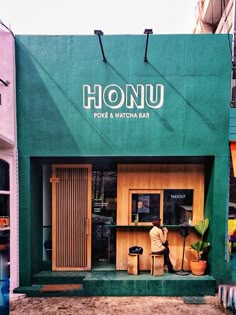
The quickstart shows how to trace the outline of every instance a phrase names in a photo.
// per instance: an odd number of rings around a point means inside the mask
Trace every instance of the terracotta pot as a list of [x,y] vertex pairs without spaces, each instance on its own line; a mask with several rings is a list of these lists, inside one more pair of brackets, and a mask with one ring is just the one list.
[[207,265],[207,262],[203,260],[198,260],[200,261],[190,261],[190,267],[192,274],[199,276],[204,275]]

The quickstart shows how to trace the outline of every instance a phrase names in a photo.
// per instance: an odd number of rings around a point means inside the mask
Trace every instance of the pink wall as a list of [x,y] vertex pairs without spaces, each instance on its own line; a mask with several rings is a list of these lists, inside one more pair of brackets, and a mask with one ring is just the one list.
[[[18,245],[19,233],[18,224],[19,226],[18,217],[19,210],[18,207],[18,155],[17,148],[16,125],[16,113],[15,90],[15,44],[13,35],[7,30],[0,29],[0,79],[5,82],[10,81],[7,87],[0,80],[0,158],[8,163],[10,167],[9,177],[10,175],[10,224],[10,269],[10,292],[19,285],[19,266]],[[7,229],[5,228],[0,228],[1,229]]]
[[14,89],[15,83],[15,51],[14,40],[13,36],[10,32],[0,29],[0,79],[11,82],[6,87],[1,81],[0,84],[0,135],[0,139],[3,138],[5,140],[10,140],[11,143],[16,144],[16,138],[15,99],[15,93]]

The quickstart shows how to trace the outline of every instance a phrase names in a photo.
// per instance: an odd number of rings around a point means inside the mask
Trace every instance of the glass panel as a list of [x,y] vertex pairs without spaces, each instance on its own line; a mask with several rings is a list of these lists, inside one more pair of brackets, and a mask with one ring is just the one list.
[[8,281],[10,276],[10,263],[9,265],[10,259],[10,230],[1,230],[0,233],[0,282],[4,281]]
[[228,218],[231,220],[235,220],[236,218],[236,177],[234,177],[233,167],[232,165],[232,161],[231,159],[230,170],[230,181],[229,198],[229,205]]
[[193,203],[193,190],[191,189],[172,189],[168,190],[164,190],[164,213],[163,224],[168,225],[177,225],[185,223],[191,224],[192,219]]
[[114,229],[107,227],[107,225],[116,225],[116,209],[117,177],[117,173],[113,171],[93,171],[92,174],[93,179],[92,214],[92,252],[93,268],[98,267],[107,263],[115,263],[116,247],[116,234]]
[[0,298],[0,314],[9,314],[9,312],[5,312],[3,311],[7,309],[3,307],[9,305],[9,292],[10,272],[10,230],[1,230],[0,233],[0,293],[1,291]]
[[146,193],[133,193],[131,198],[132,202],[132,217],[131,221],[134,222],[151,222],[153,221],[153,217],[158,216],[160,216],[160,194],[158,193],[154,193],[150,194]]
[[231,160],[230,166],[229,191],[229,195],[228,216],[228,233],[227,238],[230,242],[230,246],[228,248],[228,255],[230,255],[230,259],[232,260],[232,264],[235,264],[236,260],[236,177],[234,176],[234,172],[232,162],[232,158]]
[[9,210],[10,212],[9,203],[9,195],[1,194],[0,195],[0,227],[4,227],[9,226],[10,222],[9,221]]
[[44,247],[43,254],[43,260],[52,260],[52,230],[51,226],[45,226],[43,229],[43,243]]
[[0,159],[0,190],[9,191],[9,164],[3,160]]
[[44,164],[43,167],[43,260],[47,260],[51,261],[52,259],[52,226],[51,228],[52,222],[52,208],[51,210],[52,199],[51,184],[50,180],[52,171],[51,169],[51,165]]

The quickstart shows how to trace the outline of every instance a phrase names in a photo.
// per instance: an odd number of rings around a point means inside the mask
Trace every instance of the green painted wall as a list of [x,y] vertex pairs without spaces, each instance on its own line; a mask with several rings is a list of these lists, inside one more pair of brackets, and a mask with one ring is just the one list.
[[[19,150],[24,154],[37,156],[46,155],[82,156],[95,155],[157,155],[215,155],[225,151],[227,145],[228,131],[229,99],[231,57],[229,47],[228,36],[214,35],[150,36],[148,51],[148,64],[143,61],[146,36],[102,36],[103,45],[108,62],[103,62],[97,36],[16,36],[17,93]],[[146,108],[140,112],[149,112],[150,119],[93,119],[94,112],[113,112],[107,107],[103,106],[102,110],[85,110],[82,106],[82,84],[100,84],[104,87],[110,84],[116,84],[125,89],[126,84],[163,84],[165,88],[164,103],[160,109]],[[128,112],[124,106],[114,112]]]
[[230,111],[230,123],[229,136],[229,140],[234,141],[236,141],[236,108],[231,108]]
[[[206,213],[210,215],[211,227],[209,238],[214,242],[212,249],[211,273],[219,279],[225,276],[219,273],[218,266],[224,264],[224,245],[221,240],[225,232],[225,226],[221,223],[226,221],[227,208],[229,116],[231,57],[231,38],[227,35],[153,35],[149,37],[148,62],[143,62],[146,39],[145,35],[119,36],[103,36],[102,41],[107,61],[103,63],[98,38],[94,36],[16,36],[16,66],[18,142],[20,165],[20,280],[22,285],[30,283],[31,269],[32,244],[30,234],[30,225],[38,218],[33,213],[37,197],[29,193],[33,183],[30,174],[30,157],[43,157],[52,156],[56,157],[123,156],[212,156],[214,161],[210,175],[208,194],[206,200]],[[83,109],[83,85],[94,85],[99,84],[105,92],[108,85],[118,85],[123,91],[129,83],[136,87],[139,84],[164,85],[164,100],[161,108],[150,108],[145,101],[143,109],[130,109],[123,106],[113,110],[102,102],[102,109]],[[137,114],[137,118],[115,118],[116,113]],[[107,114],[107,118],[95,118],[94,115]],[[150,118],[139,118],[139,113],[144,113]],[[212,237],[217,232],[217,241]],[[34,166],[31,171],[37,174]],[[28,253],[22,252],[25,246]],[[114,102],[114,92],[111,96]],[[219,255],[214,256],[217,250]]]

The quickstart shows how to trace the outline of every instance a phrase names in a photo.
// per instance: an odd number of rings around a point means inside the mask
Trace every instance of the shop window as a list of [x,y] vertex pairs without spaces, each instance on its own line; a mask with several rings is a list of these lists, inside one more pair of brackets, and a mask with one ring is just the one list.
[[98,170],[92,172],[92,232],[92,258],[93,268],[99,267],[101,265],[108,263],[115,264],[116,248],[116,236],[115,231],[107,226],[116,224],[116,212],[117,204],[116,206],[117,180],[117,175],[116,171],[102,171]]
[[149,190],[131,190],[130,192],[131,206],[131,222],[133,223],[144,222],[152,222],[153,218],[153,217],[158,216],[162,217],[163,216],[162,209],[162,191],[156,190],[151,191]]
[[10,224],[9,220],[10,216],[10,204],[9,206],[10,200],[9,180],[9,164],[3,160],[0,160],[0,227],[3,228],[8,227]]
[[3,226],[8,226],[9,224],[9,195],[7,194],[0,194],[0,225]]
[[167,189],[169,190],[164,190],[164,213],[163,224],[168,225],[177,225],[187,223],[191,225],[192,221],[193,213],[193,190],[191,189]]
[[9,171],[9,164],[3,160],[0,159],[0,269],[1,271],[0,276],[0,280],[5,286],[6,290],[9,290],[10,265],[10,202]]
[[[236,235],[236,178],[234,175],[233,162],[233,158],[231,157],[230,169],[229,188],[229,195],[228,214],[228,233],[231,237],[231,235]],[[236,246],[234,243],[232,248],[236,253]]]
[[43,260],[46,261],[51,261],[52,259],[52,208],[51,210],[52,198],[51,185],[50,180],[52,171],[50,165],[45,164],[44,166],[43,164]]
[[192,223],[193,209],[193,189],[168,189],[166,190],[130,190],[131,218],[130,223],[133,224],[148,222],[152,222],[155,217],[159,216],[162,220],[163,224],[168,225],[178,225],[186,223],[190,224]]
[[9,191],[9,164],[3,160],[0,159],[0,191]]

